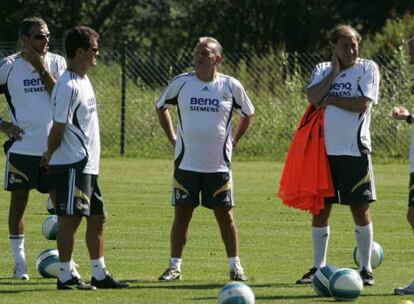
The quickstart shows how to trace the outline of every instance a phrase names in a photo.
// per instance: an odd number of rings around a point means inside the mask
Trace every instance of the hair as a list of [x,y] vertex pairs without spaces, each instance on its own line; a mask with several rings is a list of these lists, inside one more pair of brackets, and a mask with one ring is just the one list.
[[67,58],[75,58],[76,52],[79,48],[86,50],[91,47],[90,41],[92,37],[93,38],[99,39],[99,35],[96,31],[89,27],[85,26],[76,26],[66,31],[64,41],[64,47],[66,54]]
[[30,36],[30,33],[33,26],[43,26],[48,24],[41,18],[39,17],[35,17],[31,16],[33,17],[28,17],[22,20],[19,30],[19,35],[20,39],[22,36]]
[[362,40],[362,39],[359,33],[350,25],[344,24],[340,24],[335,27],[332,31],[329,39],[330,43],[335,44],[337,43],[340,38],[344,37],[348,37],[354,34],[357,39],[358,43]]
[[219,55],[222,55],[223,51],[223,49],[220,43],[215,38],[206,36],[207,37],[200,37],[198,40],[198,41],[197,45],[202,44],[207,44],[214,43],[216,46],[216,50],[217,50]]

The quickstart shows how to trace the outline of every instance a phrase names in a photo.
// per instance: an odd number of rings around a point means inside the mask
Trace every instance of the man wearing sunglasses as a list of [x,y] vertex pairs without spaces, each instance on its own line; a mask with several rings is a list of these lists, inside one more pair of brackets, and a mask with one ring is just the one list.
[[[68,68],[60,78],[51,95],[51,100],[54,105],[53,125],[48,138],[48,148],[44,155],[44,163],[49,165],[49,173],[53,176],[56,192],[56,211],[58,215],[58,229],[57,242],[60,264],[57,283],[57,289],[64,290],[71,289],[84,290],[128,288],[128,284],[114,279],[106,269],[104,258],[104,226],[106,215],[104,203],[98,184],[98,180],[100,157],[100,136],[96,97],[87,73],[92,68],[96,66],[99,53],[98,42],[99,36],[97,32],[87,26],[77,26],[67,31],[65,38],[65,49],[68,62]],[[85,284],[77,273],[71,262],[71,258],[74,245],[76,232],[81,222],[82,216],[86,218],[87,225],[86,232],[86,243],[89,253],[92,270],[91,284]]]
[[22,21],[19,33],[22,46],[21,51],[5,58],[0,61],[0,93],[5,94],[8,104],[8,108],[11,122],[7,122],[0,118],[0,130],[10,138],[4,145],[4,149],[7,156],[4,189],[11,192],[9,216],[9,232],[15,265],[13,279],[29,279],[26,266],[24,246],[25,231],[24,212],[27,205],[30,190],[35,189],[46,194],[49,190],[49,185],[44,167],[39,166],[42,154],[46,148],[47,137],[52,124],[52,109],[50,101],[50,94],[57,79],[64,71],[66,67],[65,59],[61,56],[48,52],[50,33],[45,21],[37,17],[28,17]]

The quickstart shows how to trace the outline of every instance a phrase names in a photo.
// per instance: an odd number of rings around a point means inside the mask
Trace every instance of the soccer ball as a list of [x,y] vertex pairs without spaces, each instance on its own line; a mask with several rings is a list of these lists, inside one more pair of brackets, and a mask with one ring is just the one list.
[[329,290],[331,295],[338,301],[351,301],[355,299],[360,295],[363,288],[363,282],[358,272],[352,269],[348,268],[341,268],[334,273],[331,277],[329,281]]
[[42,234],[49,240],[56,240],[57,236],[57,227],[58,229],[57,220],[57,216],[55,215],[49,215],[44,221],[42,225]]
[[[371,254],[371,264],[372,268],[376,268],[377,267],[383,262],[384,256],[384,252],[382,246],[378,243],[373,241],[372,243]],[[358,248],[356,246],[353,252],[353,257],[355,262],[359,267],[360,265],[360,260]]]
[[255,304],[255,297],[253,292],[251,288],[245,284],[240,282],[230,282],[223,287],[220,292],[218,296],[217,304]]
[[56,214],[56,212],[54,206],[50,197],[49,195],[48,197],[45,201],[44,203],[47,210],[49,214]]
[[329,291],[329,280],[333,273],[337,271],[337,267],[336,267],[332,265],[327,265],[317,270],[312,280],[312,284],[314,289],[317,294],[323,297],[327,297],[331,296],[331,295]]
[[59,269],[59,261],[58,250],[54,249],[48,249],[43,251],[42,251],[37,258],[36,263],[36,267],[41,276],[45,278],[57,278],[58,273]]

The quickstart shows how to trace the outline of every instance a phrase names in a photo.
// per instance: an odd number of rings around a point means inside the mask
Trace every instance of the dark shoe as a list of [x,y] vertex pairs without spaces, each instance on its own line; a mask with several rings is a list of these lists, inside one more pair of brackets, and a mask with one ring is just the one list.
[[164,272],[158,279],[158,280],[163,281],[167,281],[180,280],[181,278],[181,270],[176,268],[167,268]]
[[96,287],[90,285],[83,282],[80,278],[73,276],[71,276],[73,277],[69,280],[63,283],[58,279],[57,280],[57,289],[60,290],[96,290]]
[[309,271],[302,276],[302,278],[296,281],[296,284],[311,284],[312,282],[312,280],[317,270],[318,269],[314,267],[310,269],[309,270]]
[[107,273],[105,278],[102,280],[98,280],[93,277],[91,279],[91,285],[94,286],[99,289],[117,289],[128,288],[129,286],[129,284],[122,282],[119,281],[113,278],[110,273]]
[[366,270],[365,267],[360,271],[360,275],[363,281],[365,287],[366,286],[373,286],[375,284],[375,280],[374,280],[372,272]]

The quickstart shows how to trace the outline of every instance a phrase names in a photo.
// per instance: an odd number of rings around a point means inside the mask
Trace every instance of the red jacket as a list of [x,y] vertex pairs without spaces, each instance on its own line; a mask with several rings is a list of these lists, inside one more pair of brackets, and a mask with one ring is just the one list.
[[278,196],[288,206],[308,211],[315,215],[319,214],[320,210],[324,208],[324,198],[334,196],[334,190],[327,156],[325,148],[323,123],[324,119],[324,108],[316,109],[314,105],[310,105],[301,119],[290,146],[280,182]]

